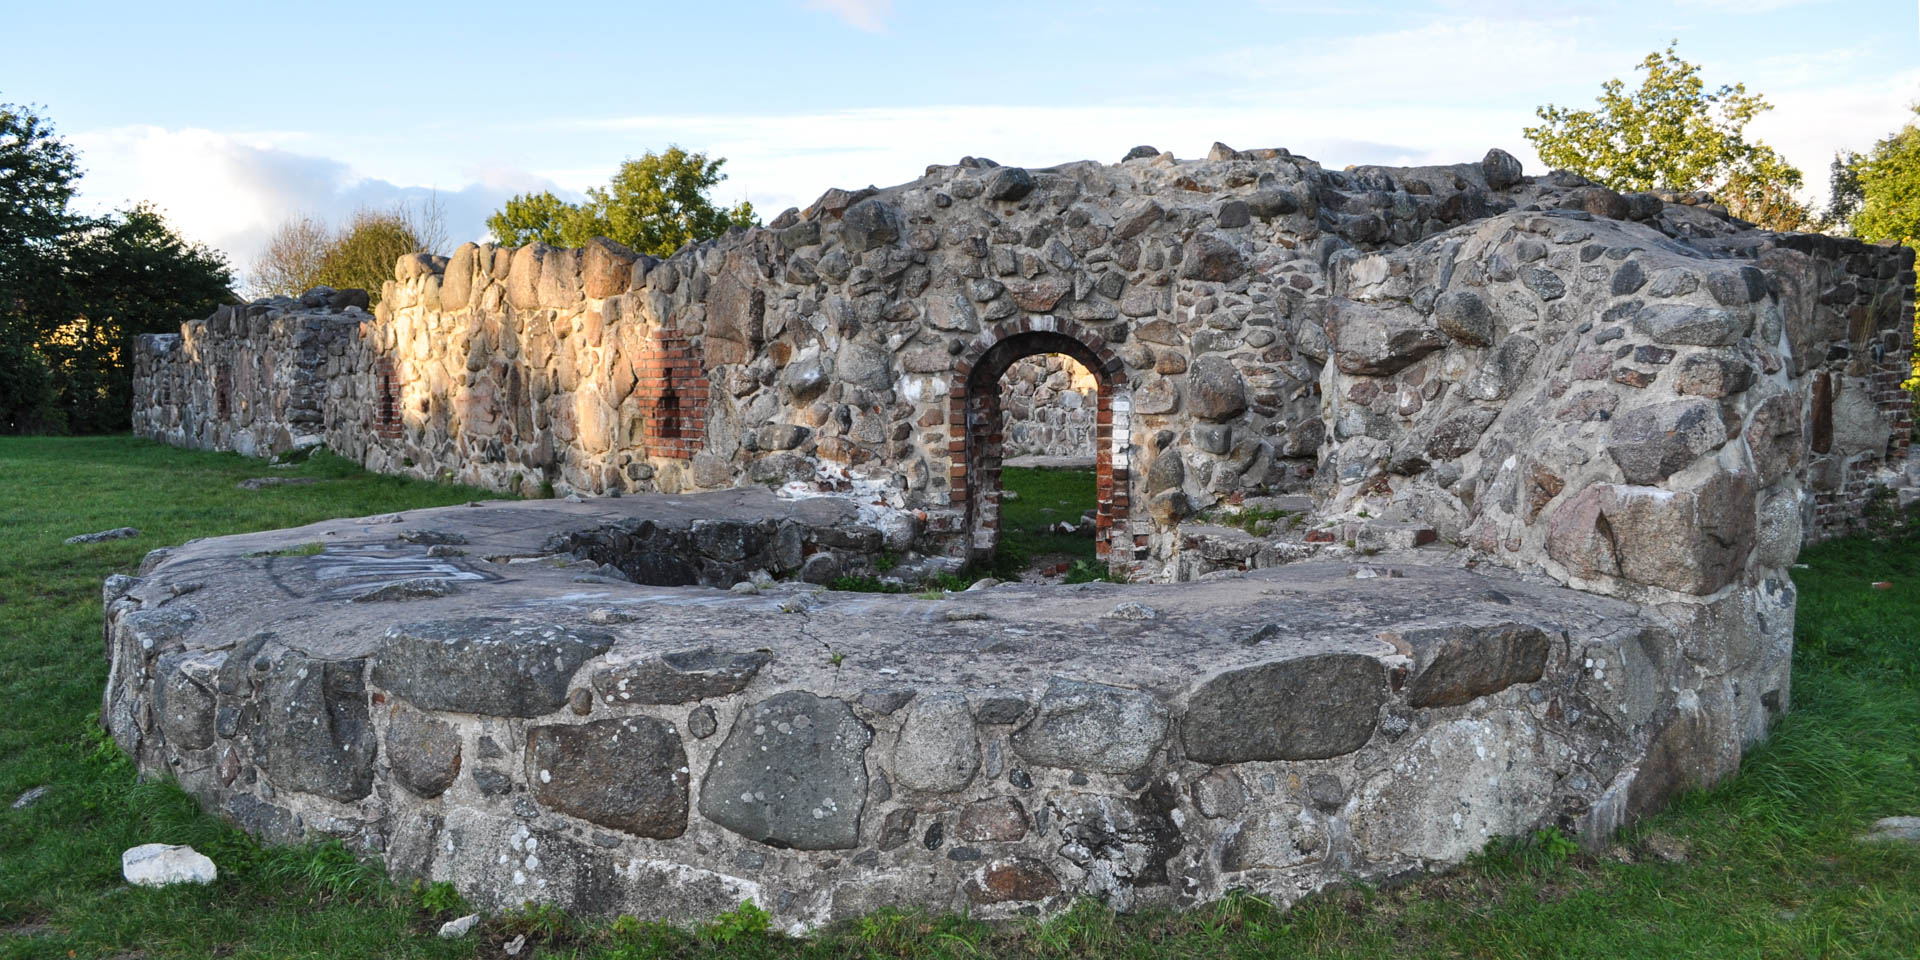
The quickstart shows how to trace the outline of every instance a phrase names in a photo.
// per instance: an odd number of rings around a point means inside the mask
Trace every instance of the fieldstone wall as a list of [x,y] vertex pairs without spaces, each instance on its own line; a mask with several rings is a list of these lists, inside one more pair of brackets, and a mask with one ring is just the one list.
[[483,910],[552,902],[577,911],[699,922],[750,898],[794,932],[890,907],[1002,917],[1054,913],[1087,896],[1123,909],[1190,906],[1245,888],[1284,905],[1328,884],[1380,880],[1463,860],[1491,839],[1556,826],[1601,844],[1621,822],[1736,769],[1743,744],[1718,674],[1689,656],[1707,623],[1675,628],[1650,607],[1518,578],[1385,560],[1303,563],[1210,582],[1156,585],[1002,586],[939,597],[818,592],[805,582],[756,580],[729,590],[634,584],[606,572],[608,545],[685,536],[668,550],[620,549],[681,564],[624,569],[663,584],[743,561],[783,564],[828,534],[862,529],[845,499],[778,500],[761,490],[712,494],[484,503],[197,541],[150,555],[136,577],[113,576],[104,590],[110,678],[101,716],[122,749],[253,833],[280,842],[332,837],[383,859],[397,877],[449,881]]
[[1482,557],[1580,589],[1635,600],[1680,623],[1711,624],[1685,653],[1711,676],[1700,693],[1726,702],[1744,743],[1763,737],[1768,717],[1786,705],[1795,595],[1787,570],[1805,539],[1839,527],[1858,484],[1896,484],[1907,453],[1904,395],[1889,395],[1907,361],[1897,339],[1912,311],[1909,252],[1821,238],[1754,236],[1684,207],[1665,215],[1667,231],[1568,209],[1502,215],[1465,230],[1340,263],[1328,307],[1335,337],[1323,380],[1332,430],[1319,492],[1328,513],[1425,523]]
[[[1904,458],[1909,412],[1899,391],[1911,290],[1907,253],[1832,238],[1755,233],[1697,197],[1616,194],[1565,174],[1528,178],[1505,153],[1450,167],[1332,171],[1282,150],[1239,151],[1219,145],[1200,161],[1139,149],[1122,162],[1027,170],[971,158],[890,190],[830,191],[809,208],[655,262],[604,240],[581,250],[464,245],[450,258],[404,257],[375,315],[325,343],[326,364],[223,362],[220,355],[306,356],[265,329],[334,329],[341,316],[282,301],[223,311],[266,326],[227,345],[220,317],[194,324],[181,342],[143,341],[140,432],[185,444],[273,449],[245,419],[294,397],[305,430],[317,399],[328,445],[374,468],[527,492],[685,492],[754,484],[862,492],[916,517],[921,549],[957,559],[990,550],[996,538],[999,459],[1037,444],[1091,441],[1101,479],[1097,537],[1103,554],[1138,578],[1178,576],[1182,521],[1253,496],[1314,492],[1337,515],[1386,496],[1492,560],[1524,569],[1566,569],[1537,533],[1592,482],[1635,482],[1606,451],[1675,417],[1714,407],[1722,423],[1693,455],[1736,459],[1753,413],[1795,449],[1753,489],[1791,498],[1809,536],[1844,527]],[[1035,404],[998,375],[1046,352],[1075,356],[1098,381],[1090,410]],[[1527,496],[1560,485],[1564,502],[1487,503],[1505,455],[1548,440],[1560,449]],[[216,402],[230,367],[236,406]]]
[[[485,904],[536,899],[678,917],[753,897],[798,924],[904,904],[1006,915],[1099,895],[1120,906],[1188,903],[1240,885],[1288,899],[1329,882],[1458,861],[1493,836],[1559,825],[1597,839],[1685,785],[1724,777],[1788,704],[1795,595],[1788,569],[1804,541],[1844,530],[1909,462],[1913,257],[1905,248],[1755,231],[1700,196],[1614,193],[1562,173],[1529,178],[1500,150],[1471,165],[1330,171],[1285,151],[1215,148],[1202,160],[1137,149],[1121,162],[1025,170],[971,157],[889,190],[830,191],[810,207],[656,261],[601,240],[579,250],[465,244],[449,258],[403,257],[372,317],[328,292],[235,308],[140,345],[141,432],[181,444],[262,451],[323,439],[373,469],[589,497],[437,511],[424,531],[367,518],[183,547],[108,585],[108,725],[125,748],[259,834],[349,836],[405,872],[453,880]],[[1174,586],[1005,587],[935,599],[815,594],[837,572],[948,567],[995,546],[1001,462],[1037,437],[1088,442],[1096,463],[1100,552],[1134,580],[1207,580]],[[1094,379],[1086,416],[1067,417],[1058,376],[1059,355]],[[754,503],[722,524],[693,515],[716,497]],[[1237,511],[1280,523],[1271,534],[1207,524]]]
[[1083,367],[1062,355],[1035,356],[1016,362],[1002,378],[1001,406],[1005,413],[1005,449],[1008,456],[1042,456],[1091,460],[1094,449],[1098,399],[1097,380]]
[[180,334],[140,335],[133,350],[133,433],[181,446],[262,456],[322,443],[328,430],[327,407],[334,392],[347,386],[344,374],[360,356],[348,352],[363,322],[370,320],[365,292],[319,289],[299,300],[284,298],[221,308],[208,318],[183,323]]

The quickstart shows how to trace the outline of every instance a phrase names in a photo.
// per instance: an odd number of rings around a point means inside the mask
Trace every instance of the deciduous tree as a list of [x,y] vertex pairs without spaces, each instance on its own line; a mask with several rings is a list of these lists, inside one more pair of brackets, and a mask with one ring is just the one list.
[[362,209],[323,254],[315,280],[319,284],[335,288],[359,288],[367,291],[371,300],[377,302],[386,281],[393,279],[395,262],[403,255],[427,250],[415,226],[403,212],[396,210],[383,211]]
[[104,217],[79,217],[68,208],[81,172],[73,151],[32,108],[0,104],[0,432],[100,431],[126,428],[130,412],[130,346],[135,334],[176,329],[183,320],[203,316],[231,296],[229,272],[220,254],[179,238],[152,207],[139,206]]
[[0,432],[43,432],[61,426],[50,371],[37,345],[39,324],[31,309],[58,295],[63,242],[76,221],[67,208],[80,173],[74,151],[56,135],[53,125],[28,106],[0,103]]
[[686,244],[716,237],[733,227],[757,224],[751,203],[744,202],[732,208],[716,207],[709,195],[711,188],[726,178],[719,170],[726,161],[672,146],[662,153],[651,152],[623,163],[606,187],[590,188],[583,204],[569,204],[547,191],[516,196],[487,220],[490,231],[501,243],[520,244],[537,241],[560,246],[580,246],[597,236],[612,239],[642,253],[665,257]]
[[1623,79],[1606,80],[1594,109],[1577,110],[1546,104],[1535,111],[1542,123],[1523,130],[1544,163],[1580,174],[1617,191],[1640,191],[1663,187],[1682,191],[1707,190],[1714,192],[1733,214],[1773,230],[1806,229],[1812,222],[1811,212],[1793,196],[1803,184],[1803,175],[1769,146],[1745,136],[1747,124],[1772,106],[1739,83],[1708,90],[1698,67],[1679,58],[1672,44],[1663,52],[1651,53],[1635,68],[1645,73],[1639,89],[1629,92]]
[[328,249],[335,240],[334,233],[310,216],[299,214],[288,218],[275,229],[262,253],[255,259],[248,281],[254,295],[295,297],[317,285],[321,267]]
[[517,246],[538,242],[559,246],[564,244],[561,224],[564,217],[575,208],[547,190],[534,193],[517,195],[509,199],[501,209],[488,217],[487,226],[494,238],[500,243]]
[[318,285],[364,289],[373,303],[379,300],[384,282],[392,278],[394,263],[401,255],[419,252],[442,253],[447,241],[444,212],[436,193],[416,206],[404,199],[387,208],[360,208],[349,223],[336,231],[304,214],[293,215],[276,228],[265,250],[255,262],[250,284],[258,296],[297,296]]
[[222,253],[182,239],[152,206],[141,205],[92,221],[74,235],[65,262],[66,298],[61,314],[50,316],[38,345],[49,361],[68,428],[75,432],[101,432],[125,429],[129,421],[131,398],[131,342],[138,334],[175,332],[183,320],[206,316],[222,303],[234,300],[229,269]]

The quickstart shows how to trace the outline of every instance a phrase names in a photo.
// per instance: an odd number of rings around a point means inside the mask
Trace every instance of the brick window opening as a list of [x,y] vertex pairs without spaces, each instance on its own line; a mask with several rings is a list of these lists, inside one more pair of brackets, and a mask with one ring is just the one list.
[[681,399],[677,393],[670,389],[661,396],[657,407],[655,423],[657,424],[656,437],[665,440],[678,440],[682,438],[681,421],[684,412]]
[[231,413],[232,376],[227,368],[222,367],[217,369],[215,376],[215,419],[220,420],[230,419]]
[[370,428],[375,435],[387,439],[398,439],[401,435],[402,422],[400,392],[397,374],[390,360],[377,361],[375,369],[376,390],[372,406]]
[[710,386],[688,339],[669,327],[658,332],[652,342],[635,361],[637,383],[634,396],[640,406],[642,442],[647,456],[689,460],[703,445],[705,430],[704,418],[709,398]]

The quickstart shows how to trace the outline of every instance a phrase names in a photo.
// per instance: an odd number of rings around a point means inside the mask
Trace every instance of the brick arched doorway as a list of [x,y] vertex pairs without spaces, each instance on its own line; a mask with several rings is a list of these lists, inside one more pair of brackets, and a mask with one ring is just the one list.
[[1135,544],[1127,526],[1129,477],[1130,407],[1124,366],[1103,338],[1079,324],[1046,316],[998,324],[976,340],[958,360],[956,382],[950,390],[950,425],[960,449],[953,450],[951,481],[953,502],[966,506],[969,553],[976,558],[990,555],[998,544],[1000,479],[1004,443],[1000,380],[1012,364],[1027,357],[1043,354],[1065,354],[1093,373],[1098,387],[1095,438],[1096,493],[1095,534],[1097,555],[1110,563],[1135,558]]

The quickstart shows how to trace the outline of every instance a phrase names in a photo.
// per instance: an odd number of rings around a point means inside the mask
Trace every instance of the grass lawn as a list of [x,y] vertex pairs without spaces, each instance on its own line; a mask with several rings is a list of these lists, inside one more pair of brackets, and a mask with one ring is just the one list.
[[[257,460],[179,451],[123,438],[0,440],[0,750],[0,958],[185,957],[501,957],[499,943],[526,934],[524,957],[1218,957],[1727,958],[1920,956],[1920,850],[1860,845],[1852,839],[1879,816],[1920,813],[1920,539],[1827,543],[1803,556],[1793,709],[1731,783],[1691,797],[1620,838],[1614,856],[1590,857],[1552,833],[1513,843],[1447,876],[1421,878],[1390,890],[1360,888],[1324,893],[1283,914],[1245,896],[1181,915],[1117,915],[1090,903],[1052,921],[993,926],[961,918],[879,913],[801,942],[767,934],[749,909],[694,931],[634,922],[584,923],[541,909],[488,919],[477,937],[445,943],[431,932],[461,908],[445,888],[401,888],[335,846],[265,849],[210,818],[167,783],[142,783],[93,725],[106,672],[101,658],[99,580],[131,569],[146,550],[186,539],[465,501],[476,492],[364,474],[337,459],[320,458],[294,471],[269,471]],[[192,844],[218,862],[222,877],[207,888],[131,889],[119,880],[119,851],[154,841]],[[1021,512],[1069,498],[1053,478],[1005,471]],[[69,548],[65,536],[127,524],[144,531],[139,539]],[[239,479],[270,474],[319,477],[316,485],[236,491]],[[50,793],[25,811],[6,808],[17,793],[46,784]]]
[[1003,467],[1002,487],[1018,496],[1003,500],[1000,507],[1000,537],[994,566],[1017,571],[1033,559],[1045,555],[1060,555],[1068,559],[1092,562],[1096,557],[1093,537],[1050,530],[1057,523],[1078,524],[1085,511],[1095,508],[1097,498],[1095,474],[1091,470]]

